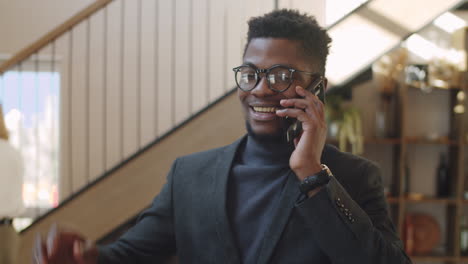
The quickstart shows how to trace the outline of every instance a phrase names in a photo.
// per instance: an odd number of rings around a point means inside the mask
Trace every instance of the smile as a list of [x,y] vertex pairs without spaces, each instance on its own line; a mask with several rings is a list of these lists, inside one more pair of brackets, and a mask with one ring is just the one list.
[[275,107],[266,107],[252,106],[252,108],[255,112],[266,113],[275,113],[276,111],[277,110],[281,108]]

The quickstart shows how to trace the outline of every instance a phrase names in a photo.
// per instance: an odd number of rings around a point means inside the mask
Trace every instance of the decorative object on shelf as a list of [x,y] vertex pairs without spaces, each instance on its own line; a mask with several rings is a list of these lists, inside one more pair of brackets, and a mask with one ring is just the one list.
[[464,104],[466,97],[465,91],[461,90],[462,91],[458,91],[456,97],[456,104],[453,108],[454,113],[457,114],[461,114],[465,113],[465,106]]
[[[410,251],[407,251],[408,254],[413,255],[426,255],[431,253],[439,243],[441,239],[441,229],[436,219],[430,215],[423,213],[408,213],[405,217],[405,227],[407,238],[406,236],[405,241],[409,241]],[[410,224],[409,226],[406,226],[406,222]],[[407,247],[405,243],[405,249]]]
[[397,129],[395,117],[397,106],[397,93],[398,81],[406,63],[407,57],[407,49],[401,48],[389,54],[383,56],[372,65],[373,77],[376,87],[378,87],[379,95],[379,102],[375,116],[375,128],[376,136],[381,138],[396,137],[397,135]]
[[[326,116],[328,127],[334,129],[333,134],[335,134],[338,141],[340,150],[347,151],[348,142],[351,146],[351,152],[354,154],[363,154],[363,139],[361,117],[358,109],[355,107],[345,103],[342,97],[338,95],[331,95],[327,97],[325,106],[326,108]],[[328,136],[333,136],[330,132]]]
[[430,86],[428,81],[429,79],[428,65],[426,64],[411,64],[406,66],[405,71],[405,83],[412,86],[419,88],[424,92],[430,93],[432,91],[432,87]]
[[437,169],[436,182],[437,180],[437,197],[446,197],[450,196],[451,192],[450,187],[451,180],[449,168],[447,162],[446,155],[443,153],[440,154],[439,163]]
[[407,155],[405,155],[404,173],[403,178],[404,176],[403,182],[404,186],[403,187],[403,191],[405,195],[405,196],[409,196],[410,192],[410,180],[411,176],[410,171],[408,159]]
[[409,255],[414,255],[414,225],[410,214],[406,214],[404,222],[403,237],[404,246],[405,252]]
[[468,216],[464,215],[461,217],[460,226],[460,253],[465,256],[468,255]]
[[440,53],[432,59],[429,63],[429,85],[433,87],[448,89],[458,86],[460,83],[461,76],[460,75],[460,64],[463,59],[464,54],[452,48],[453,49],[440,49]]
[[411,192],[407,194],[407,198],[414,201],[420,201],[424,199],[424,194],[421,193]]
[[395,116],[396,102],[394,94],[380,94],[380,102],[377,109],[375,113],[375,129],[376,137],[381,138],[392,138],[397,136],[396,129],[395,120]]

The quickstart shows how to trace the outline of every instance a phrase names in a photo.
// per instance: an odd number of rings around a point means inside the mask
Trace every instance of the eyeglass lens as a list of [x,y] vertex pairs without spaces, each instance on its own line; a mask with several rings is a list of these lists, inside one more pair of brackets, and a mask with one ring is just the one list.
[[[266,74],[267,74],[266,78],[269,84],[271,89],[278,91],[282,91],[288,88],[292,81],[292,74],[288,68],[280,67],[276,67],[269,70]],[[259,79],[261,78],[255,69],[251,67],[247,66],[242,66],[236,73],[236,80],[240,88],[244,90],[252,90],[256,85]]]

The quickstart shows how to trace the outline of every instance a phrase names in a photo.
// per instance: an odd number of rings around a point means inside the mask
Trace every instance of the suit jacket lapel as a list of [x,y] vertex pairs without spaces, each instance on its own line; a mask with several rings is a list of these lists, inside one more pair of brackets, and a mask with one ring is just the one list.
[[280,199],[276,209],[275,210],[275,214],[269,227],[265,234],[257,263],[267,263],[273,253],[275,247],[278,242],[285,227],[288,222],[290,216],[296,202],[299,197],[300,193],[298,186],[299,181],[294,173],[291,170],[288,175],[288,179],[280,197]]
[[225,248],[225,256],[224,263],[241,263],[239,251],[235,243],[234,237],[229,223],[226,206],[228,180],[233,161],[238,148],[240,144],[247,137],[243,137],[232,144],[226,147],[218,157],[216,163],[216,169],[213,180],[215,189],[213,199],[215,211],[216,228],[219,238],[219,243],[223,244]]

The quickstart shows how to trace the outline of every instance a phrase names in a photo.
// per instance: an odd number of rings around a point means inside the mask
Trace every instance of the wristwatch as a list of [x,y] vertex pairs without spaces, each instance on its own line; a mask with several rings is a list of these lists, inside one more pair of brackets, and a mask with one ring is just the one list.
[[328,183],[333,175],[330,170],[325,164],[321,164],[322,170],[318,173],[307,177],[300,183],[299,187],[300,191],[304,194],[306,194],[310,191],[316,188],[324,185]]

